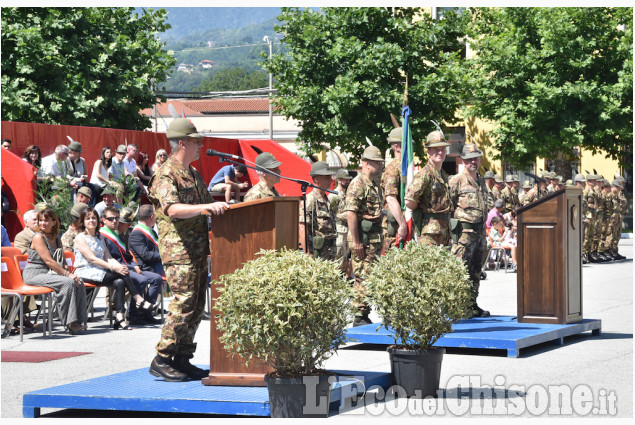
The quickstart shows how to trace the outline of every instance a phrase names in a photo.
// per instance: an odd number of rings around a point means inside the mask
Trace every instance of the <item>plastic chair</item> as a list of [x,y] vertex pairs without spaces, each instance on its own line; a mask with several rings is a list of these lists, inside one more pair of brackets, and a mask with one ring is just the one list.
[[21,275],[22,275],[25,268],[28,263],[28,254],[19,254],[21,255],[16,255],[14,258],[14,263],[15,261],[16,265],[20,271]]
[[[32,295],[36,296],[41,295],[43,300],[41,308],[48,312],[48,323],[43,325],[43,335],[46,336],[46,329],[48,324],[49,336],[52,334],[52,313],[51,304],[53,289],[50,288],[26,285],[23,281],[22,276],[15,262],[7,257],[1,257],[1,266],[2,288],[4,291],[18,294],[22,296]],[[19,332],[22,336],[22,325]],[[48,301],[48,307],[46,306]]]
[[20,249],[12,246],[10,247],[1,247],[1,257],[13,258],[18,255],[22,255],[22,253]]

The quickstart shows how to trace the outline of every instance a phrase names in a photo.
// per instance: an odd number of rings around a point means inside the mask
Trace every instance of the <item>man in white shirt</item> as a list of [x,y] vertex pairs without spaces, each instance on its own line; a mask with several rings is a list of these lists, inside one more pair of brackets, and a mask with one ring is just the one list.
[[65,179],[68,173],[68,169],[66,163],[66,159],[68,158],[69,150],[67,146],[63,145],[58,145],[55,149],[54,153],[43,158],[41,167],[42,175],[45,177],[55,177]]

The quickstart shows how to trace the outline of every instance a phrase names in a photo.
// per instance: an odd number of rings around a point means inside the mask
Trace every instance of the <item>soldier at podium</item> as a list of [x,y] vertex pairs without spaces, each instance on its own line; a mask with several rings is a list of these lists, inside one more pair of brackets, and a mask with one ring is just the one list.
[[487,190],[483,178],[477,173],[481,163],[482,151],[479,150],[476,144],[465,144],[460,156],[466,166],[462,172],[452,177],[449,182],[450,198],[455,209],[451,222],[452,242],[452,254],[463,260],[467,267],[472,287],[472,316],[487,317],[491,314],[477,305],[483,259],[483,252],[486,248],[486,234],[485,225],[487,214]]
[[[257,172],[260,178],[259,182],[250,189],[246,194],[243,201],[248,201],[276,196],[280,196],[274,186],[276,184],[280,182],[280,177],[260,171]],[[268,170],[280,175],[280,171],[279,167],[282,163],[276,160],[276,158],[270,152],[263,152],[257,156],[255,162],[256,167]]]
[[196,349],[194,338],[205,308],[207,284],[207,258],[209,254],[208,221],[206,214],[221,214],[230,207],[224,202],[214,202],[200,174],[189,164],[199,158],[203,137],[188,119],[182,118],[171,121],[166,133],[173,153],[150,180],[148,198],[154,206],[159,237],[159,248],[168,284],[174,296],[169,306],[169,311],[162,329],[160,340],[156,347],[157,354],[151,364],[149,373],[168,381],[182,381],[205,378],[209,372],[192,365],[190,361]]
[[[306,224],[304,214],[305,210],[304,205],[300,202],[299,215],[299,232],[300,242],[305,251],[312,256],[328,260],[335,260],[336,254],[336,243],[337,235],[335,215],[325,191],[314,187],[313,189],[306,197]],[[334,171],[330,170],[328,164],[323,161],[319,161],[312,164],[310,175],[313,179],[314,184],[321,188],[330,188]],[[305,242],[306,231],[305,226],[308,226],[308,236],[309,240]]]

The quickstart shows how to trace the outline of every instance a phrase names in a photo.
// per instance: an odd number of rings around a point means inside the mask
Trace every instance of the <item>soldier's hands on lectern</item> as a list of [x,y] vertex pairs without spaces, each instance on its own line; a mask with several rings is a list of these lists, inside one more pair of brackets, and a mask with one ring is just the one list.
[[218,215],[222,214],[227,210],[229,209],[229,205],[225,202],[216,202],[204,205],[203,209],[202,214],[207,215],[211,214]]

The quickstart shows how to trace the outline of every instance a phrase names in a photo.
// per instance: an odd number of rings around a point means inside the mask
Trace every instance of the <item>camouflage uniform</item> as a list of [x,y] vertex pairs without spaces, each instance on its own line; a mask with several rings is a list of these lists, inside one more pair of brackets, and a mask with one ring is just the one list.
[[[494,201],[497,199],[502,198],[501,190],[499,189],[494,185],[490,191]],[[493,204],[492,202],[492,206],[493,208]]]
[[269,197],[280,196],[278,192],[277,192],[275,188],[269,189],[265,181],[261,180],[256,184],[245,194],[244,201],[249,201],[259,199],[267,198]]
[[500,209],[500,213],[504,215],[512,210],[514,205],[514,201],[510,188],[506,186],[506,187],[501,190],[500,195],[501,199],[505,202],[504,203],[503,207]]
[[[364,246],[364,258],[359,258],[354,250],[352,235],[349,228],[347,240],[351,251],[352,266],[355,277],[355,305],[362,315],[369,315],[370,307],[363,301],[365,294],[365,288],[363,281],[368,274],[371,266],[382,252],[381,212],[383,200],[380,187],[375,183],[364,173],[359,173],[351,182],[347,191],[345,210],[354,212],[357,216],[359,237]],[[362,231],[362,226],[366,226],[367,232]]]
[[208,273],[207,258],[209,254],[208,225],[208,218],[204,215],[183,219],[170,218],[167,213],[168,208],[175,203],[195,205],[214,202],[197,170],[190,166],[185,167],[170,157],[155,174],[149,184],[148,198],[154,206],[159,239],[159,249],[168,284],[174,296],[169,306],[169,311],[161,332],[161,338],[156,348],[159,355],[164,358],[169,358],[177,354],[191,359],[196,349],[194,337],[203,315],[205,305]]
[[605,202],[604,195],[597,185],[592,189],[595,191],[596,197],[596,214],[595,231],[593,235],[593,247],[592,251],[596,251],[599,252],[602,235],[605,219],[604,214]]
[[495,197],[493,192],[494,186],[491,189],[486,186],[487,190],[487,210],[490,211],[494,206],[496,198]]
[[472,300],[475,305],[478,296],[483,257],[483,252],[486,248],[486,236],[485,223],[487,216],[485,200],[487,195],[483,178],[477,175],[477,181],[473,180],[466,169],[463,172],[452,177],[449,182],[450,194],[451,201],[455,208],[453,217],[459,220],[462,230],[458,242],[452,244],[452,254],[463,260],[467,267],[472,285]]
[[618,251],[618,244],[621,237],[622,229],[622,223],[624,219],[625,212],[627,211],[628,206],[628,202],[622,189],[618,194],[617,199],[618,209],[618,215],[616,224],[614,227],[614,235],[613,239],[612,244],[610,248],[612,252],[617,253]]
[[348,228],[347,217],[347,213],[345,209],[346,201],[346,194],[329,194],[328,198],[332,209],[335,216],[337,236],[336,241],[336,250],[335,259],[340,265],[343,271],[345,270],[346,262],[349,250],[347,240]]
[[381,187],[384,201],[383,208],[387,213],[382,220],[382,227],[384,242],[384,252],[395,246],[397,232],[399,225],[390,213],[391,222],[389,223],[388,218],[389,208],[386,200],[388,196],[395,196],[400,203],[401,201],[401,161],[397,159],[393,159],[386,167],[381,178]]
[[62,235],[61,239],[64,251],[74,251],[74,240],[77,235],[82,232],[80,231],[82,230],[76,229],[72,226],[69,226],[68,230]]
[[607,227],[605,243],[604,244],[604,252],[613,252],[615,243],[616,236],[616,232],[615,230],[619,227],[621,231],[621,226],[619,222],[620,214],[620,205],[619,194],[614,193],[610,192],[608,196],[611,202],[611,215],[607,221],[609,223]]
[[603,253],[608,250],[608,246],[609,236],[613,231],[614,213],[614,194],[610,191],[603,191],[603,211],[604,217],[603,226],[601,230],[601,235],[599,239],[598,246],[598,252]]
[[585,206],[586,211],[583,217],[584,225],[583,250],[583,254],[589,254],[594,251],[593,248],[593,240],[595,232],[597,209],[596,211],[597,199],[595,191],[588,185],[583,191],[582,199],[583,211]]
[[[335,260],[336,250],[335,244],[337,236],[335,220],[335,215],[328,199],[318,194],[315,189],[306,196],[306,209],[309,238],[307,245],[314,257],[329,260]],[[323,237],[323,246],[319,249],[314,248],[312,241],[316,235]],[[304,225],[304,207],[300,202],[299,215],[299,223]]]
[[[417,236],[417,242],[430,245],[449,245],[450,240],[449,221],[452,210],[452,204],[450,200],[450,192],[447,174],[442,170],[438,172],[429,160],[425,167],[415,175],[412,182],[406,190],[405,199],[418,203],[418,207],[413,213],[413,220]],[[416,218],[420,213],[421,219]]]

